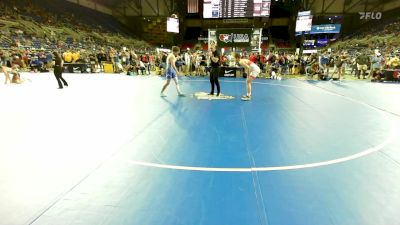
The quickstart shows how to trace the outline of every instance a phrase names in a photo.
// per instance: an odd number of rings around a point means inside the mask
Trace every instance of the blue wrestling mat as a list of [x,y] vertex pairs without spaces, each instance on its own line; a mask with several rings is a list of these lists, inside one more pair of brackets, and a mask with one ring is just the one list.
[[[55,96],[49,99],[57,107],[49,112],[34,109],[38,118],[26,118],[27,122],[56,112],[68,121],[59,125],[43,125],[54,129],[45,133],[61,132],[71,144],[56,153],[39,151],[48,163],[46,169],[55,171],[53,175],[42,177],[48,185],[37,187],[49,195],[31,199],[24,197],[25,203],[14,204],[15,212],[23,221],[18,224],[49,225],[107,224],[152,225],[383,225],[400,224],[398,209],[400,205],[400,121],[399,86],[395,84],[376,84],[360,81],[328,82],[256,79],[253,83],[253,96],[251,101],[239,100],[245,92],[245,79],[220,79],[222,95],[218,98],[205,95],[210,91],[210,82],[203,78],[180,78],[181,89],[187,97],[178,97],[173,81],[165,92],[166,98],[158,96],[165,79],[158,77],[128,77],[116,75],[70,75],[65,76],[71,86],[62,93],[53,91]],[[33,80],[30,89],[47,81]],[[36,149],[41,145],[31,140],[29,147]],[[26,193],[37,192],[30,185],[26,185]],[[93,88],[90,93],[85,92],[89,82]],[[10,215],[0,214],[12,224]],[[16,211],[29,206],[31,211]],[[39,107],[49,104],[38,100]],[[20,130],[29,125],[17,124]],[[44,147],[56,146],[59,141]],[[64,111],[71,106],[75,111]],[[54,185],[48,184],[52,176]],[[16,92],[3,90],[5,94]]]

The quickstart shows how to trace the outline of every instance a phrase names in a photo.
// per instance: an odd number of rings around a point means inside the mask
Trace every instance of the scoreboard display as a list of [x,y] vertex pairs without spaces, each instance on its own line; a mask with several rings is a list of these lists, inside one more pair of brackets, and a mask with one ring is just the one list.
[[179,33],[179,19],[171,17],[168,17],[167,20],[167,32],[178,33]]
[[203,11],[203,18],[231,18],[252,17],[269,17],[270,11],[271,0],[204,0]]

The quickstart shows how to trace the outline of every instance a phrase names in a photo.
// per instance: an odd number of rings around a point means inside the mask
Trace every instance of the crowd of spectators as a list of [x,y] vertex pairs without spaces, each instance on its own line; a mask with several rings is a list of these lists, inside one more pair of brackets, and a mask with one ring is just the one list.
[[[61,52],[66,66],[70,64],[81,65],[80,72],[106,72],[105,64],[110,64],[113,72],[131,74],[147,75],[153,71],[161,76],[165,67],[165,62],[168,51],[161,51],[148,46],[132,46],[111,42],[88,35],[78,39],[55,31],[51,29],[45,30],[46,26],[57,28],[68,28],[76,32],[85,31],[92,33],[98,32],[106,36],[122,37],[122,34],[110,31],[97,24],[87,24],[80,18],[76,18],[73,13],[55,14],[43,9],[44,7],[34,4],[32,0],[23,0],[19,1],[3,0],[0,5],[4,10],[0,11],[0,27],[4,21],[13,22],[30,21],[43,29],[43,36],[37,32],[33,32],[26,27],[13,27],[13,29],[1,29],[0,45],[6,39],[11,41],[9,46],[0,50],[1,64],[9,63],[27,71],[42,72],[51,70],[53,59],[52,51],[56,49]],[[366,35],[364,39],[369,37],[373,39],[364,45],[354,44],[357,37],[343,39],[324,49],[318,51],[318,53],[300,55],[290,50],[281,51],[249,52],[244,51],[240,52],[242,57],[248,58],[259,66],[263,72],[263,76],[271,78],[280,78],[289,75],[306,75],[305,77],[324,80],[329,79],[343,79],[349,75],[359,79],[380,80],[383,76],[383,69],[399,69],[399,43],[383,38],[400,34],[400,22],[396,20],[370,35]],[[182,52],[177,58],[177,68],[182,75],[203,76],[208,75],[210,62],[207,52],[201,49],[192,49]],[[232,53],[228,50],[222,54],[220,59],[222,66],[231,67],[237,66]]]

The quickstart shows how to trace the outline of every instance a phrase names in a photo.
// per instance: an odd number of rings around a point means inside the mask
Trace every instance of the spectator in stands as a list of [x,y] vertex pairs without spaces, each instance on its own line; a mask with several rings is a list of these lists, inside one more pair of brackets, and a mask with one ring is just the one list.
[[222,54],[220,58],[221,66],[226,66],[224,67],[230,66],[228,64],[229,62],[226,55],[224,54]]
[[[359,76],[358,75],[357,72],[358,72],[356,60],[356,57],[352,57],[351,60],[351,70],[350,74],[354,76]],[[353,74],[354,72],[354,75]]]
[[198,61],[197,60],[197,51],[193,51],[195,52],[192,52],[190,61],[191,63],[189,70],[189,75],[195,75],[196,73]]
[[372,77],[376,77],[377,75],[381,73],[382,64],[381,66],[382,58],[381,53],[378,51],[376,51],[374,56],[372,57],[371,62],[371,73]]
[[181,56],[179,55],[177,56],[176,57],[176,66],[178,70],[177,72],[180,73],[182,72],[182,68],[184,64],[184,62]]
[[365,52],[363,53],[358,55],[356,59],[358,74],[358,78],[359,80],[361,75],[365,80],[366,71],[368,70],[369,58]]
[[47,57],[44,52],[45,51],[40,51],[38,55],[38,58],[41,63],[40,72],[46,72],[45,64],[46,66],[47,64]]
[[67,48],[66,52],[63,53],[63,58],[65,63],[72,63],[73,60],[72,53],[69,48],[68,50]]
[[149,59],[148,53],[146,53],[142,55],[141,58],[141,63],[142,61],[145,67],[148,72],[148,74],[150,74]]
[[72,63],[77,63],[80,59],[81,57],[80,52],[79,50],[75,50],[72,54],[71,57],[72,55]]
[[287,74],[288,68],[288,61],[286,53],[282,52],[279,56],[278,58],[279,60],[280,68],[280,72],[278,72],[282,75]]
[[270,73],[270,78],[273,79],[280,79],[280,77],[278,73],[280,65],[279,64],[279,60],[277,59],[276,58],[275,62],[272,63],[270,67],[271,75]]
[[334,58],[334,62],[335,66],[334,71],[332,75],[332,79],[335,80],[341,80],[343,77],[343,71],[342,69],[344,61],[342,57],[340,55],[336,55]]
[[382,57],[380,52],[376,52],[374,56],[372,57],[371,62],[371,81],[381,81],[382,75],[381,69],[382,67],[381,63],[382,61]]
[[47,52],[46,53],[46,61],[47,63],[46,68],[51,68],[52,66],[53,58],[53,54],[49,51]]
[[184,69],[185,67],[184,72],[185,74],[189,74],[191,62],[190,52],[188,49],[188,51],[184,53],[184,58],[185,64]]
[[23,66],[23,63],[20,57],[16,55],[16,56],[13,57],[11,65],[12,63],[12,65],[16,65],[20,68],[24,67]]
[[162,51],[161,61],[162,59],[161,66],[162,70],[161,75],[165,75],[164,74],[166,67],[166,63],[168,55],[167,53],[163,52]]
[[114,72],[117,67],[116,68],[116,63],[118,56],[118,52],[117,54],[116,48],[115,50],[112,46],[109,51],[109,58],[110,58],[113,65],[114,70]]
[[317,53],[313,53],[307,58],[305,71],[307,76],[310,74],[308,73],[312,73],[312,67],[314,64],[318,64],[318,58],[316,54]]
[[33,72],[37,72],[42,71],[43,66],[43,62],[39,60],[39,57],[37,56],[33,56],[31,59],[30,63],[30,67]]
[[350,60],[349,56],[346,51],[343,51],[340,57],[342,61],[342,73],[341,73],[343,76],[344,79],[344,76],[346,69],[348,66],[349,60]]
[[[323,72],[321,73],[328,74],[329,72],[329,68],[328,70],[329,66],[329,57],[326,51],[325,52],[324,51],[320,57],[319,63],[320,69]],[[327,72],[324,71],[327,70]]]
[[132,49],[130,52],[130,61],[134,61],[138,59],[138,57],[136,53],[134,52],[136,51]]
[[398,56],[398,55],[393,54],[390,59],[387,63],[388,67],[391,69],[400,69],[400,60]]
[[102,50],[101,48],[100,52],[97,53],[96,58],[97,56],[97,61],[100,68],[102,68],[103,61],[104,62],[108,61],[107,60],[107,56],[103,48]]
[[288,74],[293,74],[294,59],[294,55],[292,54],[288,54],[287,57],[287,70]]
[[116,73],[120,73],[123,72],[123,67],[121,61],[120,55],[119,52],[116,52],[116,56],[114,58],[114,70]]
[[199,56],[200,60],[199,68],[200,70],[200,74],[201,76],[205,76],[206,72],[207,60],[207,58],[204,52],[202,51],[201,51]]
[[125,49],[125,50],[122,55],[122,62],[124,66],[126,66],[130,65],[130,53],[129,49]]
[[300,73],[300,56],[296,53],[294,56],[293,63],[293,67],[292,74],[295,74],[296,75]]
[[88,56],[89,58],[90,69],[91,73],[99,72],[98,71],[98,67],[99,69],[97,59],[95,54],[92,50],[92,52],[90,52]]
[[250,53],[249,60],[254,63],[257,63],[257,57],[254,53]]
[[[141,60],[137,60],[136,65],[137,70],[139,75],[145,75],[146,73],[146,69],[145,65]],[[139,72],[140,70],[140,74]]]
[[[149,56],[149,69],[150,71],[154,70],[155,64],[155,58],[156,60],[155,54],[151,53]],[[185,65],[184,61],[183,60],[183,65]]]
[[194,55],[195,55],[195,63],[194,68],[195,66],[194,74],[195,76],[199,76],[200,74],[200,70],[201,54],[200,56],[201,51],[197,51]]
[[260,65],[259,65],[262,72],[264,70],[266,62],[268,61],[266,61],[266,57],[264,53],[264,52],[260,54]]

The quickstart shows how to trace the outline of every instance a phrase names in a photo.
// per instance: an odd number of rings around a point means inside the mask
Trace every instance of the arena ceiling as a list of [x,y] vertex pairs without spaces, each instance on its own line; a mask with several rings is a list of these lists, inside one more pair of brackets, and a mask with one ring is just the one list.
[[[174,2],[181,1],[187,1],[185,0],[66,0],[74,3],[100,11],[105,13],[114,15],[119,17],[124,16],[169,16],[174,11]],[[341,15],[352,14],[360,12],[378,11],[383,12],[400,7],[400,0],[278,0],[281,1],[302,1],[303,9],[308,10],[312,10],[313,15]],[[202,0],[199,0],[201,5]]]
[[352,14],[362,12],[383,12],[400,7],[400,0],[303,0],[303,8],[308,10],[308,9],[312,10],[313,15],[341,15]]
[[[180,0],[65,0],[85,7],[86,7],[108,14],[113,15],[118,17],[127,16],[149,17],[154,16],[168,16],[172,14],[174,7],[174,3]],[[180,1],[186,1],[182,0]]]

